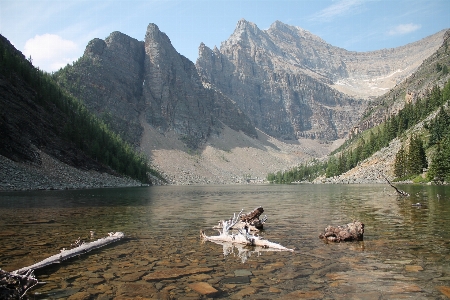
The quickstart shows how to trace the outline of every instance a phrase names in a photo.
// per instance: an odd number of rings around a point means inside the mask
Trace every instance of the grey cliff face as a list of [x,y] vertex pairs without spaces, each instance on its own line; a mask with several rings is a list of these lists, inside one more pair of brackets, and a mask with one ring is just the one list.
[[204,118],[211,111],[212,103],[208,98],[199,77],[196,72],[195,66],[186,58],[178,54],[172,46],[168,37],[158,29],[156,25],[149,24],[145,38],[145,58],[144,65],[146,70],[143,83],[143,96],[147,104],[146,120],[154,126],[164,130],[171,128],[180,134],[192,140],[191,142],[195,143],[206,138],[210,131],[215,125],[211,117]]
[[[256,131],[249,118],[242,113],[228,98],[212,89],[204,87],[194,64],[175,50],[167,36],[154,24],[148,24],[144,42],[138,41],[119,32],[113,32],[106,40],[94,39],[88,44],[83,57],[76,63],[57,74],[59,83],[68,88],[76,96],[83,100],[90,110],[96,113],[124,138],[135,145],[139,145],[143,131],[142,122],[146,122],[162,132],[170,130],[175,131],[189,147],[195,148],[207,139],[212,133],[219,132],[224,124],[236,130],[241,130],[252,136],[256,136]],[[79,82],[79,86],[68,83]]]

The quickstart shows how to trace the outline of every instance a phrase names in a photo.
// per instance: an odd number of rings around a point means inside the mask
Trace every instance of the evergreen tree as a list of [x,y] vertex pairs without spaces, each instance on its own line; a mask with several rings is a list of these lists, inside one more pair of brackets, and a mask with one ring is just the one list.
[[394,173],[397,178],[402,178],[406,176],[407,165],[406,162],[406,152],[403,146],[403,144],[400,149],[397,153],[395,158],[394,167]]
[[442,105],[435,119],[431,122],[430,123],[429,127],[430,135],[430,142],[429,140],[430,145],[433,145],[437,143],[442,140],[443,137],[449,132],[450,132],[450,118],[449,116],[445,111]]
[[417,175],[422,173],[423,169],[427,167],[427,161],[425,153],[425,149],[424,149],[422,140],[416,136],[412,136],[410,139],[410,143],[408,152],[407,157],[407,176]]
[[335,156],[331,156],[328,161],[327,167],[326,170],[326,177],[331,177],[335,176],[339,174],[339,166],[338,161]]
[[441,141],[443,142],[438,143],[436,151],[431,161],[429,170],[427,175],[429,180],[433,180],[439,182],[450,181],[450,139],[447,137]]

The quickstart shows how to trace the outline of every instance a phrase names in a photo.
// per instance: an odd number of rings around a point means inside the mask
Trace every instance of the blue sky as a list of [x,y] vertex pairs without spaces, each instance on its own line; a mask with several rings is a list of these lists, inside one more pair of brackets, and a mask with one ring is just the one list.
[[33,59],[33,64],[48,72],[55,71],[81,57],[88,42],[94,38],[105,39],[112,31],[120,31],[142,42],[148,23],[154,23],[167,34],[176,50],[194,62],[198,56],[198,47],[202,41],[211,48],[218,46],[232,34],[238,21],[243,18],[254,23],[261,29],[266,29],[277,20],[290,25],[301,27],[320,37],[330,44],[352,51],[368,51],[400,46],[420,39],[444,29],[450,28],[450,0],[244,0],[121,0],[100,1],[90,0],[0,0],[0,33],[12,42],[17,49]]

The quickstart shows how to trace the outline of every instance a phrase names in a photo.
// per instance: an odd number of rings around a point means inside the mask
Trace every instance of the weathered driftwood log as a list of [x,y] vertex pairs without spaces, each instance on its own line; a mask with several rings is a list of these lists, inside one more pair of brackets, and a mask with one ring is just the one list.
[[[263,207],[259,207],[246,214],[242,214],[243,210],[242,209],[238,215],[234,214],[233,218],[228,221],[235,224],[229,229],[241,229],[248,228],[249,231],[255,231],[262,230],[264,225],[267,220],[267,215],[260,219],[259,218],[264,211]],[[215,229],[222,229],[224,220],[220,220],[218,225],[213,227]],[[236,220],[233,219],[236,218]]]
[[359,241],[363,240],[364,228],[364,224],[359,221],[355,221],[342,226],[330,226],[332,225],[326,227],[324,233],[320,234],[319,238],[334,242],[351,241]]
[[250,231],[253,227],[258,230],[262,230],[264,224],[267,219],[267,216],[264,216],[261,220],[259,219],[264,210],[262,207],[257,207],[259,208],[256,208],[252,211],[246,214],[242,214],[240,218],[241,218],[241,222],[242,222],[246,223],[249,227]]
[[0,299],[20,299],[24,297],[26,292],[39,283],[37,279],[34,276],[33,271],[55,263],[59,263],[67,259],[86,253],[122,239],[125,235],[121,232],[114,233],[109,233],[109,237],[102,238],[95,241],[86,243],[82,242],[80,238],[72,245],[76,248],[65,250],[67,249],[62,249],[60,253],[43,260],[30,266],[19,269],[10,273],[0,269]]
[[213,240],[208,240],[216,244],[222,245],[224,257],[226,257],[232,254],[236,255],[235,250],[237,250],[237,255],[241,260],[242,263],[245,263],[253,254],[258,256],[262,253],[260,252],[287,251],[283,249],[282,250],[278,249],[264,247],[258,246],[248,247],[247,245],[228,242],[217,241]]
[[97,249],[104,246],[117,241],[124,237],[124,233],[120,232],[113,233],[109,233],[109,237],[101,238],[93,242],[83,243],[79,238],[75,243],[76,248],[70,249],[62,249],[61,252],[39,262],[27,267],[22,268],[13,272],[13,273],[17,274],[21,274],[29,270],[34,270],[42,268],[51,264],[58,263],[65,260],[79,255],[84,254],[92,250]]
[[230,233],[230,229],[235,228],[235,226],[239,221],[242,214],[242,210],[238,215],[234,214],[230,220],[226,221],[222,221],[222,230],[219,230],[220,235],[216,236],[207,236],[202,229],[201,232],[201,238],[206,241],[224,242],[228,242],[237,244],[241,244],[251,246],[259,246],[263,248],[268,248],[280,250],[285,251],[295,251],[292,249],[287,248],[276,243],[271,242],[261,237],[250,234],[247,225],[242,229],[238,229],[236,233]]

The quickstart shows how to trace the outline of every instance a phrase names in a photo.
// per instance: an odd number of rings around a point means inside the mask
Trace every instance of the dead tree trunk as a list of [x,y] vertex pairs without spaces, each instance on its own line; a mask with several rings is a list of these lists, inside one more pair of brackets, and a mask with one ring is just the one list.
[[102,238],[92,242],[86,243],[82,243],[78,246],[72,249],[62,249],[61,252],[30,266],[22,268],[13,272],[13,273],[20,274],[29,270],[34,270],[42,268],[51,264],[57,263],[88,252],[95,249],[99,248],[122,239],[125,235],[121,232],[117,232],[115,233],[109,233],[109,237]]
[[[267,220],[267,215],[260,219],[259,218],[264,211],[263,207],[259,207],[246,214],[242,214],[243,210],[239,212],[237,220],[231,219],[227,222],[231,222],[234,224],[228,229],[235,229],[237,230],[247,228],[248,231],[257,231],[262,230],[264,225]],[[220,220],[218,225],[213,227],[215,229],[222,229],[224,220]],[[233,216],[236,217],[236,215]]]
[[40,282],[33,275],[34,270],[42,268],[55,263],[59,263],[70,258],[86,253],[122,239],[125,235],[121,232],[114,233],[109,233],[109,237],[102,238],[92,242],[83,243],[79,238],[75,244],[76,247],[72,249],[62,249],[60,253],[43,260],[30,266],[19,269],[12,272],[7,272],[0,269],[0,299],[20,299],[24,297],[27,291],[34,287]]
[[395,189],[397,193],[401,196],[407,197],[410,196],[408,193],[401,190],[400,190],[396,187],[383,175],[384,179],[388,182],[389,185]]
[[207,236],[202,230],[200,233],[202,239],[206,241],[223,242],[229,242],[233,244],[241,244],[251,246],[259,246],[263,248],[267,248],[279,250],[284,251],[295,251],[292,249],[290,249],[276,243],[271,242],[260,237],[249,233],[249,229],[247,225],[242,228],[237,229],[237,234],[229,232],[233,229],[236,229],[235,225],[239,222],[241,222],[242,210],[241,212],[232,216],[234,217],[227,221],[222,221],[222,231],[219,230],[220,234],[217,236]]
[[255,229],[260,230],[262,230],[264,224],[267,219],[266,215],[261,221],[259,218],[264,211],[263,207],[258,207],[253,210],[253,211],[246,214],[241,215],[241,221],[247,224],[251,227],[255,227]]

